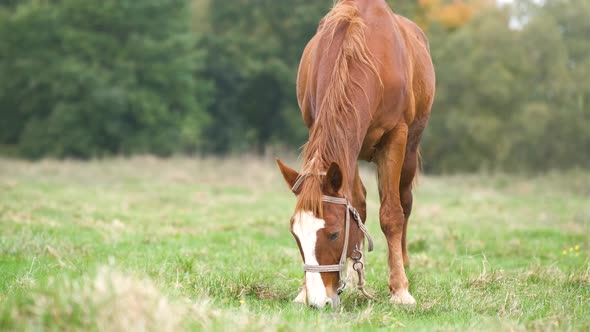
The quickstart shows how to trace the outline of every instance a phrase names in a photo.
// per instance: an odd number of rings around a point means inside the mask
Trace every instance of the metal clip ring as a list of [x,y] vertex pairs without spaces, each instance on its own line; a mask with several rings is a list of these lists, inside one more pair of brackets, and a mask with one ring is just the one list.
[[364,265],[361,261],[357,261],[353,263],[353,269],[358,272],[363,270],[364,266]]

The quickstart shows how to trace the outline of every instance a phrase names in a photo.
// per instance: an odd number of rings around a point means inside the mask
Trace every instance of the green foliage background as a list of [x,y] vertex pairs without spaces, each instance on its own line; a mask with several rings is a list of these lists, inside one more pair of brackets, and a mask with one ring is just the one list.
[[[0,139],[1,151],[31,158],[52,157],[92,158],[120,154],[153,153],[161,156],[179,153],[264,153],[269,146],[294,149],[305,142],[307,131],[300,118],[295,95],[296,70],[303,47],[315,31],[318,21],[330,8],[332,1],[210,0],[2,0],[0,4]],[[430,124],[423,141],[425,169],[431,172],[475,171],[479,170],[536,171],[590,166],[590,14],[590,3],[585,0],[546,0],[542,6],[530,0],[517,0],[512,7],[488,7],[460,27],[447,28],[433,22],[428,29],[437,75],[437,95]],[[422,15],[416,1],[390,1],[394,10],[411,18]]]

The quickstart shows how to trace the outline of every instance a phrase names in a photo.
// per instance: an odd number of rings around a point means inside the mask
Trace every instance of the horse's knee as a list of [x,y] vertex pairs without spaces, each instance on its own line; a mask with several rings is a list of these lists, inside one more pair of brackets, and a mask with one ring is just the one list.
[[401,234],[403,231],[403,222],[395,222],[389,221],[387,222],[381,222],[381,229],[384,235],[387,237]]
[[382,206],[380,212],[380,224],[382,231],[386,236],[399,234],[403,231],[404,221],[404,215],[401,206],[391,207]]

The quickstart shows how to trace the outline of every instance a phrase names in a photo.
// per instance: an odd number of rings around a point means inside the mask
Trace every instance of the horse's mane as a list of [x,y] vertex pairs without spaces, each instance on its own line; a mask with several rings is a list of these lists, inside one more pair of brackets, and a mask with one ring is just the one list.
[[[368,70],[374,74],[382,86],[381,80],[371,54],[366,44],[365,33],[365,26],[355,2],[345,0],[337,3],[329,13],[322,19],[317,33],[319,40],[315,52],[322,52],[321,57],[323,61],[329,60],[321,68],[328,71],[329,82],[317,111],[317,116],[309,131],[309,139],[303,150],[303,157],[304,167],[301,174],[308,174],[302,185],[296,208],[297,211],[311,211],[316,215],[323,216],[322,205],[322,186],[321,175],[332,162],[337,162],[343,173],[343,185],[347,187],[347,166],[351,159],[356,160],[357,156],[349,156],[350,142],[360,140],[349,140],[350,135],[362,135],[359,131],[359,116],[349,96],[352,91],[359,91],[368,96],[360,83],[350,73],[351,66],[358,66],[366,75]],[[320,57],[313,57],[311,61],[317,61]]]

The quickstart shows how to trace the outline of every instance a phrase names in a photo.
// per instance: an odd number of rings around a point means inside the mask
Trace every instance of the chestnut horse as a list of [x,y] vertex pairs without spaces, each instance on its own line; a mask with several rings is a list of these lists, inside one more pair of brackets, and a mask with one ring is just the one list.
[[406,245],[407,226],[412,207],[412,184],[417,172],[419,142],[428,120],[434,98],[435,76],[426,36],[416,24],[401,16],[394,14],[384,0],[340,0],[321,21],[317,32],[305,48],[300,64],[297,81],[297,95],[304,122],[309,129],[309,138],[303,150],[303,167],[301,174],[276,160],[284,178],[297,197],[297,204],[291,220],[291,231],[298,245],[304,262],[305,284],[295,301],[318,307],[330,304],[335,307],[339,304],[338,292],[344,287],[343,262],[363,249],[363,238],[367,234],[363,224],[366,217],[366,191],[359,175],[357,160],[373,161],[377,167],[380,201],[380,226],[387,240],[388,254],[390,301],[395,304],[416,304],[410,292],[404,266],[409,264]]

